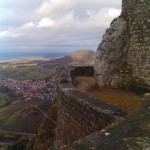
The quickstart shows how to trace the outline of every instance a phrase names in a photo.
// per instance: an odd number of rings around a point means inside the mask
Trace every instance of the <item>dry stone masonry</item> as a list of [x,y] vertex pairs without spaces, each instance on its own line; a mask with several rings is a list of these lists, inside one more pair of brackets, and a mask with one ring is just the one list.
[[74,68],[70,67],[66,68],[58,68],[57,71],[57,77],[56,79],[57,87],[57,131],[59,134],[57,136],[57,144],[55,145],[59,145],[63,146],[64,145],[73,143],[74,141],[86,136],[101,129],[118,121],[118,120],[122,120],[122,118],[126,113],[124,112],[120,109],[105,103],[87,95],[81,92],[73,87],[72,82],[75,76],[79,76],[84,75],[89,76],[93,76],[94,71],[93,67],[87,66],[85,67],[78,67]]
[[[128,150],[128,144],[132,150],[138,150],[141,145],[137,145],[138,141],[139,142],[143,143],[142,148],[144,147],[146,148],[150,146],[149,143],[150,138],[149,135],[149,120],[149,114],[150,94],[147,94],[142,98],[140,107],[137,112],[135,112],[131,115],[127,116],[125,112],[120,109],[105,103],[92,97],[81,92],[72,85],[75,77],[80,76],[94,76],[94,68],[91,66],[79,66],[77,67],[62,67],[57,69],[56,85],[57,105],[57,123],[56,128],[58,133],[56,138],[55,145],[54,149],[70,150],[92,150],[90,149],[99,150]],[[150,89],[144,89],[141,87],[136,87],[135,91],[140,94],[146,92],[144,91],[150,92]]]
[[149,150],[150,148],[150,125],[149,127],[150,121],[149,109],[150,103],[150,93],[148,94],[149,93],[145,94],[141,101],[141,106],[140,106],[138,111],[129,116],[123,121],[119,124],[115,126],[110,127],[91,134],[90,135],[76,141],[73,144],[62,147],[61,150]]
[[120,16],[112,22],[109,29],[107,29],[102,41],[98,48],[96,53],[95,70],[95,76],[98,82],[99,86],[110,85],[116,86],[116,84],[123,84],[125,81],[129,84],[150,85],[150,0],[123,0],[122,12]]

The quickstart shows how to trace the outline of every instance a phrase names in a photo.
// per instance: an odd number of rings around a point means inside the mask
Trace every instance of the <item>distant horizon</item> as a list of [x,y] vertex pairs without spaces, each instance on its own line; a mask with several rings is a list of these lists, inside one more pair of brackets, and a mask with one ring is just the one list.
[[49,57],[47,56],[51,57],[49,56],[56,57],[65,56],[66,55],[70,53],[71,52],[0,52],[0,59],[12,59],[16,58],[31,57]]
[[[12,59],[17,58],[32,57],[50,57],[50,56],[54,57],[58,57],[65,56],[71,53],[76,52],[74,51],[70,51],[64,52],[60,51],[54,52],[28,52],[30,51],[24,52],[14,52],[16,51],[11,52],[5,51],[7,52],[2,51],[4,52],[0,52],[0,59]],[[88,49],[84,49],[82,50],[86,50]],[[77,49],[76,51],[78,51]],[[92,49],[91,51],[93,51]]]

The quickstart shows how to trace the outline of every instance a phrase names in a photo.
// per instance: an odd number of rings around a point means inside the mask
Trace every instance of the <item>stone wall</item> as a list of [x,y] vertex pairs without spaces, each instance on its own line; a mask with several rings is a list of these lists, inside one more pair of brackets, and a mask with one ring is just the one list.
[[138,79],[139,79],[149,85],[150,85],[150,40],[150,1],[148,0],[132,0],[132,3],[130,0],[126,0],[124,6],[123,13],[127,14],[128,18],[128,25],[127,23],[128,31],[128,48],[127,61],[130,66],[131,64],[133,74],[133,78],[135,78],[137,82],[139,82]]
[[[73,81],[76,76],[91,76],[94,74],[94,70],[92,66],[80,67],[61,67],[57,68],[56,81],[56,86],[55,97],[51,106],[50,110],[49,119],[45,121],[40,128],[34,144],[34,150],[48,149],[63,150],[121,150],[128,150],[127,146],[129,145],[133,150],[137,150],[142,144],[142,149],[144,144],[145,144],[146,149],[150,139],[149,134],[149,114],[150,94],[145,94],[141,101],[141,105],[137,112],[133,112],[132,115],[128,115],[120,109],[105,103],[103,101],[97,100],[93,97],[87,95],[81,92],[72,85]],[[150,88],[146,88],[141,86],[131,86],[130,89],[142,95],[146,92],[150,92]]]
[[147,93],[141,100],[141,104],[137,112],[135,112],[130,115],[123,121],[119,124],[102,130],[91,134],[90,135],[76,141],[72,144],[65,146],[61,147],[61,150],[149,150],[150,148],[150,125],[149,127],[150,121],[149,123],[150,118],[149,114],[150,98],[150,92],[149,94]]
[[63,145],[70,144],[75,141],[92,133],[100,130],[112,124],[117,122],[122,119],[122,118],[126,113],[124,112],[120,109],[112,106],[87,95],[81,92],[73,87],[72,84],[74,77],[79,75],[79,76],[83,75],[92,76],[94,72],[94,71],[93,67],[88,66],[86,67],[78,67],[74,68],[72,67],[64,68],[66,67],[58,68],[57,71],[56,83],[57,105],[57,109],[58,113],[57,115],[56,140],[55,145]]
[[131,83],[141,85],[150,85],[150,41],[150,0],[123,0],[122,13],[117,19],[113,20],[109,29],[107,29],[102,41],[98,48],[96,53],[95,70],[95,76],[98,82],[99,86],[110,85],[110,84],[114,86],[118,83],[119,84],[123,84],[127,81],[127,85]]

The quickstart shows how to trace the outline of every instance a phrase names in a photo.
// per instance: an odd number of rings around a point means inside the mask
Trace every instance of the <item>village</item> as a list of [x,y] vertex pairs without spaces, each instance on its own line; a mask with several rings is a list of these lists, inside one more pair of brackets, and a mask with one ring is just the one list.
[[55,87],[55,86],[53,82],[49,82],[45,80],[31,81],[33,80],[22,80],[22,81],[6,78],[2,78],[4,79],[0,79],[0,87],[4,87],[8,88],[11,92],[11,94],[16,98],[13,100],[11,100],[11,103],[14,104],[25,101],[34,100],[51,100],[54,94],[53,95]]

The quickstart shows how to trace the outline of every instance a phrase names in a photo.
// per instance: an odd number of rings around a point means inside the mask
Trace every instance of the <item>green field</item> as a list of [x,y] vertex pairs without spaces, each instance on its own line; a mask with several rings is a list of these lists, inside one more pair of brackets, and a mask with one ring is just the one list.
[[4,126],[9,125],[13,123],[17,120],[20,115],[19,113],[15,113],[11,115],[5,119],[1,121],[1,125],[6,125]]
[[9,104],[10,96],[9,98],[8,94],[4,93],[0,93],[0,108],[5,106]]
[[14,64],[16,65],[8,64],[1,64],[0,67],[0,78],[10,78],[18,80],[27,80],[25,79],[32,80],[38,80],[43,79],[52,75],[53,74],[55,69],[47,68],[39,65],[33,66],[21,66]]
[[8,105],[0,108],[0,130],[9,131],[17,132],[21,132],[36,133],[37,130],[43,116],[40,115],[42,114],[35,114],[35,115],[31,113],[30,115],[29,111],[30,113],[30,108],[32,110],[36,104],[38,106],[42,104],[43,102],[39,100],[30,100],[32,101],[23,102],[16,104],[13,105],[11,104]]
[[35,106],[33,105],[37,105],[42,102],[39,100],[30,100],[32,101],[23,102],[16,104],[13,105],[11,104],[4,107],[0,108],[0,119],[4,119],[17,112],[19,112],[30,107]]

